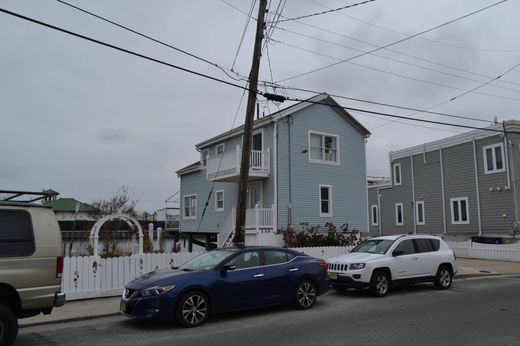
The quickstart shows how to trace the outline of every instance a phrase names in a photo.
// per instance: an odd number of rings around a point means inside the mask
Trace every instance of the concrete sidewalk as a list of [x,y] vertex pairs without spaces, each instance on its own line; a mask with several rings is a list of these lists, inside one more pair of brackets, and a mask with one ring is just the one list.
[[[19,319],[20,327],[61,322],[66,322],[89,319],[119,314],[119,307],[120,297],[119,297],[102,298],[74,301],[69,301],[62,307],[54,309],[51,315],[45,315],[41,314],[31,318]],[[461,258],[457,258],[458,272],[454,279],[465,279],[474,277],[478,277],[498,275],[507,275],[520,274],[520,263]]]

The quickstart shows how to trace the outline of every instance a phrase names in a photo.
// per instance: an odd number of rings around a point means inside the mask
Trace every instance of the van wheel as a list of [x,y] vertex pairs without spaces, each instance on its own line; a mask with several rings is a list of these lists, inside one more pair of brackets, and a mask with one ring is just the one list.
[[390,287],[390,280],[388,274],[385,272],[380,270],[373,273],[369,286],[369,290],[372,296],[377,297],[382,297],[387,294]]
[[434,280],[434,283],[437,288],[441,290],[449,289],[451,287],[452,281],[452,275],[450,269],[446,266],[440,266],[438,270]]
[[18,322],[15,314],[11,308],[4,304],[0,304],[0,346],[5,346],[13,344],[16,338],[18,331]]

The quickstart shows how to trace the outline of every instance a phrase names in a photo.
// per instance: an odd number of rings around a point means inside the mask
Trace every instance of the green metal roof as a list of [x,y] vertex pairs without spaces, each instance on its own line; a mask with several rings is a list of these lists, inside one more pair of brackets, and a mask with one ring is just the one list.
[[94,211],[94,208],[90,205],[86,203],[80,202],[73,198],[60,198],[53,201],[44,201],[43,204],[52,208],[56,212],[70,212],[74,213],[75,209],[76,203],[80,203],[79,212],[84,212],[86,213]]

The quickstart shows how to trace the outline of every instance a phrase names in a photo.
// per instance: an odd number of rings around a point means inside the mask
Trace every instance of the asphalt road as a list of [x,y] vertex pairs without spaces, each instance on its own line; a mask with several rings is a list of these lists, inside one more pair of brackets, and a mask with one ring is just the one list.
[[456,281],[450,290],[438,291],[429,283],[395,290],[386,298],[374,298],[362,291],[342,293],[331,292],[321,297],[313,309],[301,312],[288,307],[278,307],[216,316],[199,328],[185,329],[170,324],[135,322],[119,316],[83,321],[22,328],[15,345],[162,345],[289,345],[502,345],[518,345],[520,341],[520,276],[512,277],[497,277]]

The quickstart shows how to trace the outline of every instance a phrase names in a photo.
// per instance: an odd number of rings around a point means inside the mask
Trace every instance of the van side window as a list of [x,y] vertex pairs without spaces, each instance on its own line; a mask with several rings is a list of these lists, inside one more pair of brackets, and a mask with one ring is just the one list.
[[34,238],[32,224],[30,215],[28,212],[21,210],[0,210],[0,257],[6,257],[29,256],[33,254],[35,250]]

